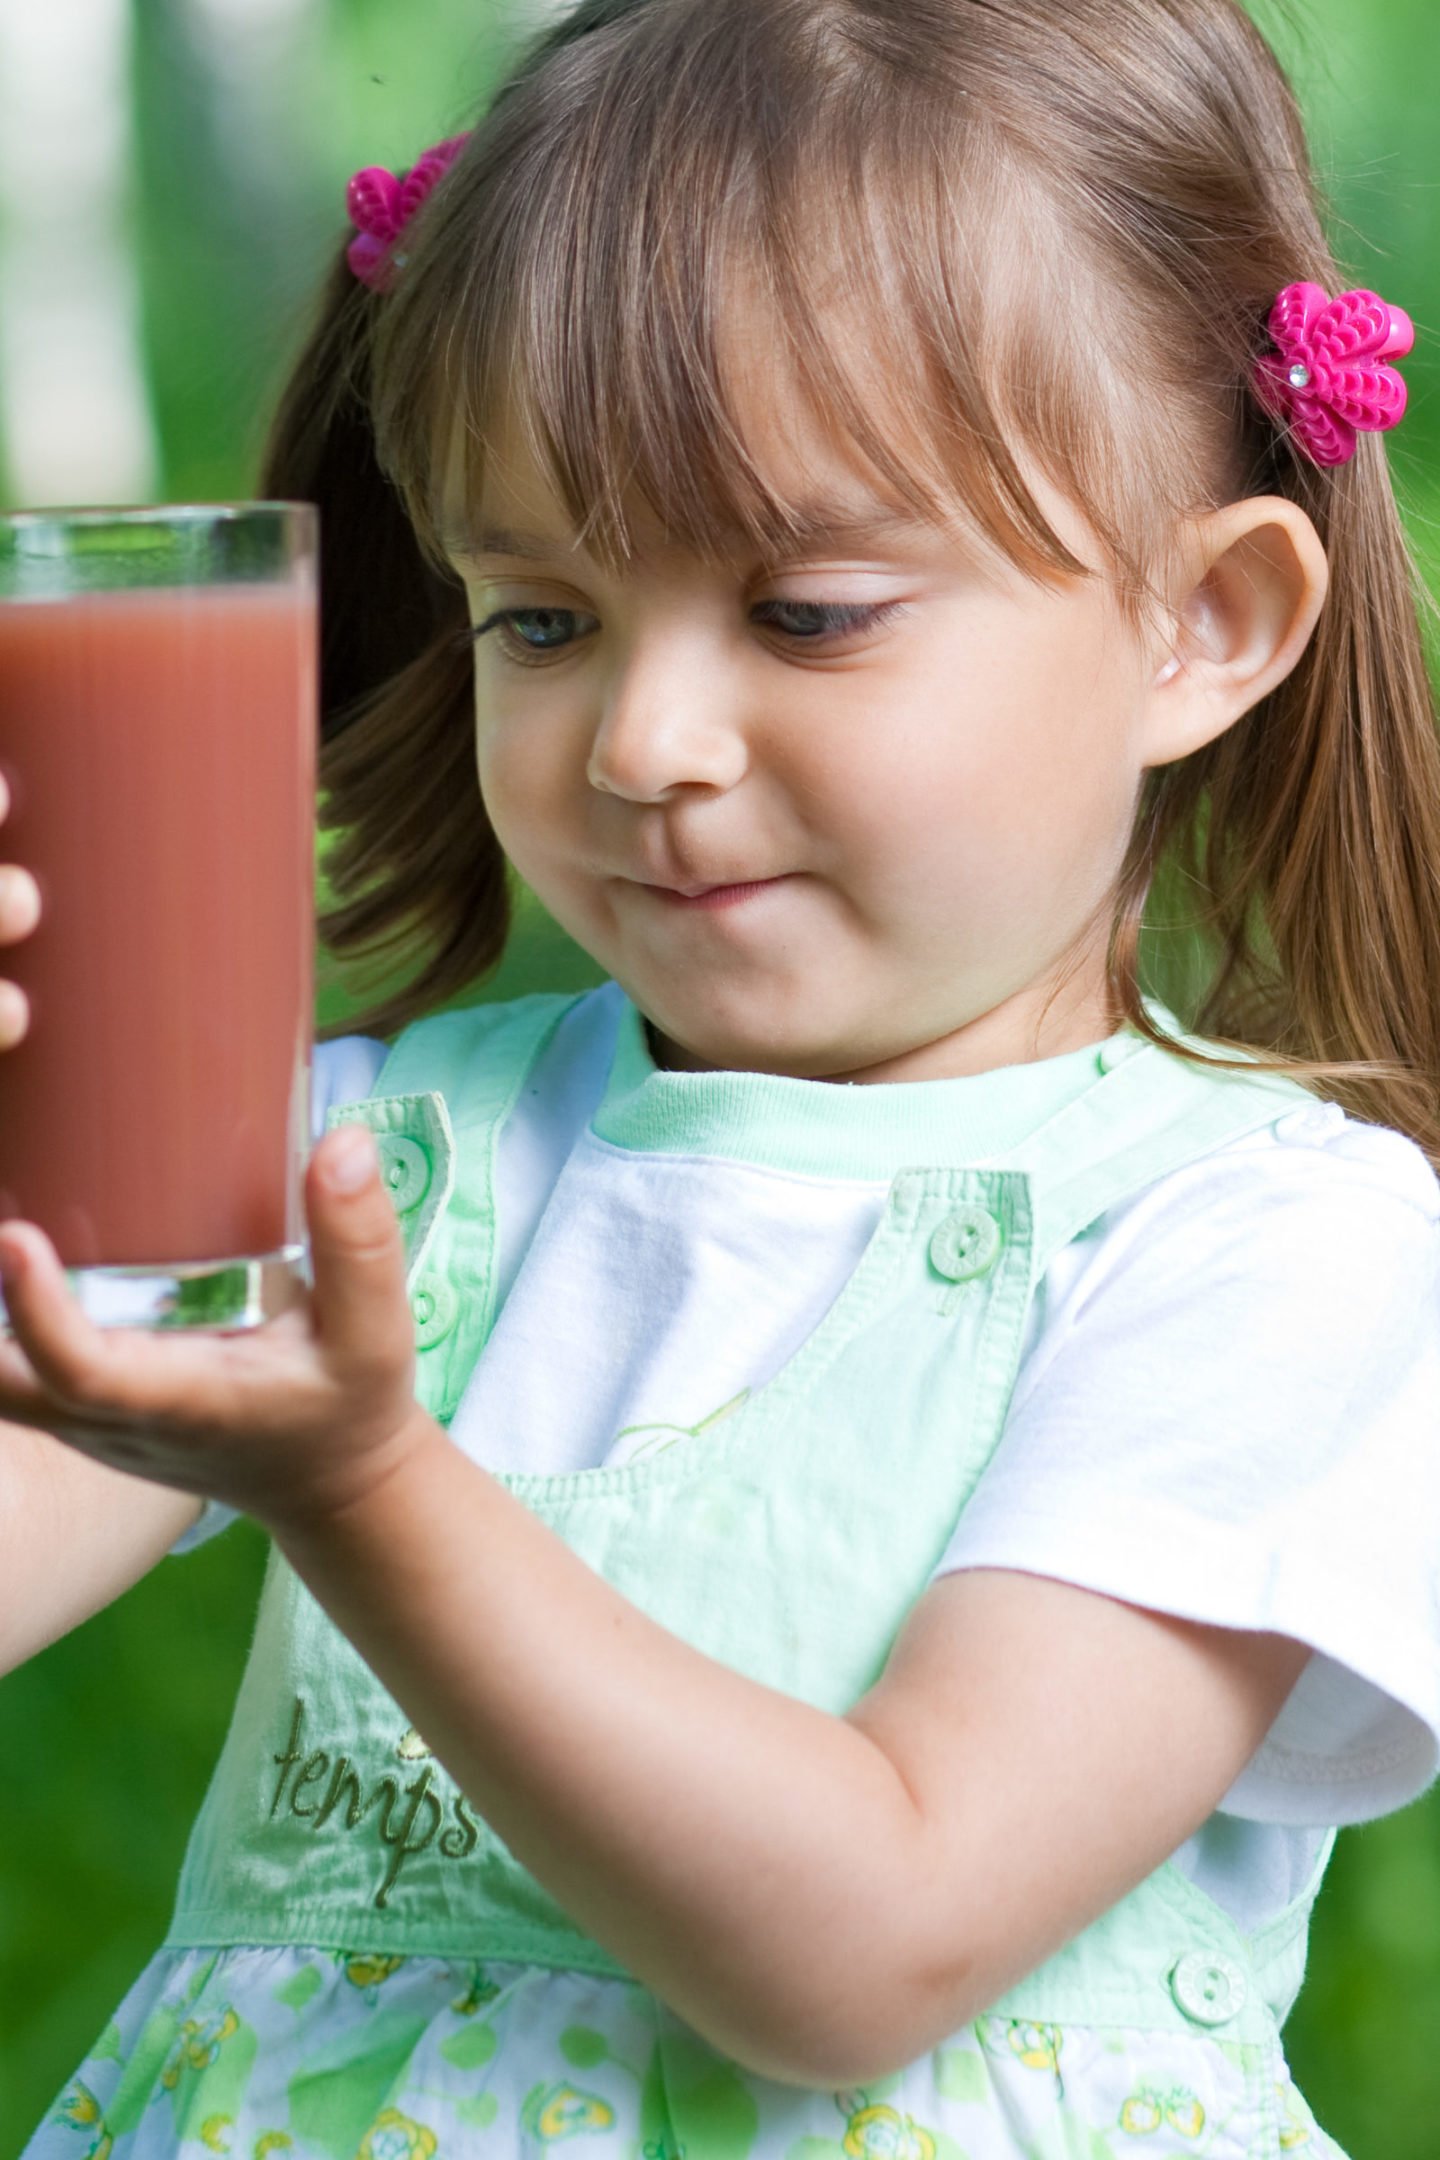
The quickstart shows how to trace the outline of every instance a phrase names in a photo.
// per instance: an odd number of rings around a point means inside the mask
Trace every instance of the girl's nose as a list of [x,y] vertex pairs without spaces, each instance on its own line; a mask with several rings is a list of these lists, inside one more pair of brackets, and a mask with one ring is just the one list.
[[707,662],[692,649],[632,663],[613,687],[592,743],[586,774],[595,789],[637,801],[663,800],[682,788],[700,786],[721,791],[734,787],[747,769],[748,751],[738,709],[725,681],[723,666]]

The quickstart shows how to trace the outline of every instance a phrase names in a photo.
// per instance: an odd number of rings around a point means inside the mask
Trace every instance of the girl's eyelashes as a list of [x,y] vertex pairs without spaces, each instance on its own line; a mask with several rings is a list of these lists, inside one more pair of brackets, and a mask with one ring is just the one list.
[[827,636],[875,630],[905,612],[902,602],[861,604],[827,603],[789,600],[774,600],[756,604],[751,619],[766,622],[786,637],[802,643],[814,643]]
[[[782,639],[798,647],[819,646],[837,637],[873,632],[906,612],[903,603],[851,604],[776,599],[755,604],[750,619],[776,632]],[[582,611],[549,607],[497,609],[470,632],[473,643],[498,630],[505,655],[524,665],[544,664],[547,658],[563,654],[600,628],[596,618]]]
[[495,630],[500,630],[502,647],[511,656],[527,664],[543,661],[546,655],[564,651],[582,635],[573,626],[587,622],[597,628],[595,618],[574,610],[551,608],[497,610],[473,629],[472,638],[475,644]]

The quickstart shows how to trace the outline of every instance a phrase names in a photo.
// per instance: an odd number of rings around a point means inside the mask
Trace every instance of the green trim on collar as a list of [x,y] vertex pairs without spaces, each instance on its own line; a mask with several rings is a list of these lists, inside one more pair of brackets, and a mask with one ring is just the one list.
[[[655,1066],[639,1009],[626,997],[607,1086],[591,1125],[597,1137],[615,1147],[639,1153],[717,1157],[799,1174],[861,1181],[889,1179],[902,1165],[939,1167],[977,1165],[1015,1148],[1066,1104],[1083,1094],[1105,1068],[1100,1052],[1109,1044],[1141,1042],[1128,1028],[1101,1042],[1054,1057],[967,1076],[906,1083],[843,1083],[739,1071],[669,1072]],[[1173,1015],[1152,999],[1146,1006],[1158,1025],[1174,1035],[1181,1031]]]

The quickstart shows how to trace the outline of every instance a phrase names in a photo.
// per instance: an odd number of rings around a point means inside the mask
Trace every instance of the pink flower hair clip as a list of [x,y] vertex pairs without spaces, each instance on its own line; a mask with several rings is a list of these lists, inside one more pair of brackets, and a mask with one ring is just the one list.
[[357,235],[347,248],[347,261],[355,276],[372,290],[383,293],[391,289],[396,271],[404,267],[405,255],[394,253],[394,242],[470,138],[464,133],[427,149],[402,179],[383,167],[361,168],[348,182],[346,195],[347,213]]
[[1267,327],[1277,350],[1256,360],[1253,380],[1258,397],[1272,417],[1284,424],[1314,463],[1328,469],[1348,462],[1355,453],[1359,431],[1383,431],[1395,427],[1405,415],[1408,394],[1405,380],[1385,361],[1411,351],[1415,334],[1410,316],[1367,289],[1351,290],[1331,299],[1313,282],[1298,282],[1283,288],[1272,308]]

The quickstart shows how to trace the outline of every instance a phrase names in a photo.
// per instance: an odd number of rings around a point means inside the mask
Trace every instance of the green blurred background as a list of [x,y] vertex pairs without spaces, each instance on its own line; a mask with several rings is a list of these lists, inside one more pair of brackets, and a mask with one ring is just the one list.
[[[404,168],[424,145],[463,128],[508,47],[543,11],[527,0],[0,0],[0,498],[7,504],[235,497],[250,494],[263,421],[302,330],[314,281],[344,232],[343,183],[363,163]],[[109,1611],[0,1684],[0,2160],[11,2159],[161,1935],[187,1830],[220,1742],[243,1660],[264,1555],[260,1533],[243,1524],[191,1557],[169,1561]],[[1389,447],[1405,514],[1432,585],[1440,578],[1440,372],[1432,342],[1440,317],[1440,153],[1435,124],[1440,15],[1432,0],[1256,0],[1255,11],[1293,69],[1308,111],[1341,254],[1352,275],[1409,308],[1419,329],[1410,418]],[[1309,1983],[1287,2032],[1293,2066],[1323,2123],[1356,2160],[1434,2160],[1440,2149],[1440,1791],[1401,1815],[1343,1836],[1317,1916]],[[593,983],[596,970],[527,902],[502,969],[477,995]],[[318,1019],[329,1023],[353,1012],[356,984],[325,968]]]

